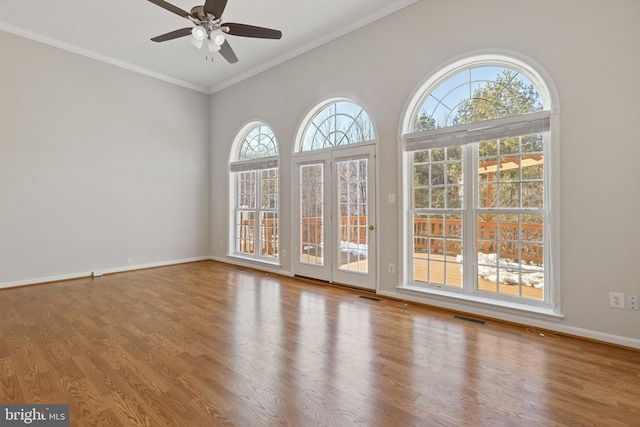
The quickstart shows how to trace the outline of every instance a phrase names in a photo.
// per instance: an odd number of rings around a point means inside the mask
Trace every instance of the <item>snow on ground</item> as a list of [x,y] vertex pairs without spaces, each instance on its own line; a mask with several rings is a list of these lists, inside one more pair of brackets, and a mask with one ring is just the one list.
[[340,241],[340,248],[342,253],[349,253],[354,256],[359,256],[363,258],[368,258],[368,244],[359,244],[352,242],[344,241]]
[[[500,282],[505,284],[516,285],[520,282],[519,276],[520,272],[518,263],[502,259],[497,260],[497,254],[490,254],[478,253],[478,276],[483,278],[492,282],[496,282],[497,278],[496,267],[500,268]],[[543,267],[532,265],[526,265],[527,271],[522,271],[522,284],[528,286],[540,289],[544,287],[544,271]],[[367,258],[368,252],[368,248],[367,244],[358,244],[353,242],[341,241],[340,246],[341,253],[348,253],[354,256],[358,256],[362,259]],[[462,262],[462,256],[458,255],[455,259],[459,262]]]
[[[500,282],[506,284],[517,285],[519,282],[519,266],[517,263],[503,259],[497,260],[497,254],[490,254],[478,253],[478,276],[493,282],[497,281],[496,266],[500,269]],[[544,288],[544,271],[543,267],[532,265],[527,265],[526,269],[531,271],[522,271],[522,285],[531,286],[535,288]]]

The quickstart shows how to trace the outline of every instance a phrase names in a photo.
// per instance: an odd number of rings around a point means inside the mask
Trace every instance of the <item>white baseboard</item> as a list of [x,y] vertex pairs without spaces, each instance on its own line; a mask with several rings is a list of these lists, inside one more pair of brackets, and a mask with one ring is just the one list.
[[538,328],[587,339],[609,343],[631,348],[640,349],[640,340],[633,338],[611,334],[603,332],[580,328],[562,324],[559,320],[546,320],[542,318],[538,318],[534,315],[529,317],[524,315],[520,316],[515,314],[503,312],[496,310],[484,310],[467,305],[458,304],[452,303],[444,305],[440,305],[436,302],[430,301],[404,293],[382,291],[377,294],[396,299],[428,305],[445,309],[458,311],[485,317],[493,318],[504,321]]
[[92,272],[79,272],[77,273],[67,274],[54,276],[50,276],[30,279],[8,282],[0,283],[0,289],[16,287],[34,285],[51,282],[70,280],[89,277],[92,275]]
[[103,269],[101,270],[103,274],[109,274],[144,269],[174,265],[187,263],[208,260],[211,258],[207,256],[202,256],[200,257],[187,258],[183,259],[157,262],[153,263],[141,264],[133,266],[115,267],[117,268]]
[[0,289],[41,284],[45,283],[90,277],[99,271],[98,275],[117,273],[164,266],[174,265],[212,259],[208,256],[201,257],[197,257],[174,260],[118,267],[92,270],[61,275],[35,278],[10,282],[0,283]]
[[266,272],[280,275],[288,277],[292,277],[295,275],[293,273],[288,271],[277,268],[272,268],[267,264],[257,263],[253,263],[249,261],[244,262],[241,258],[229,257],[223,257],[211,256],[207,259],[237,266],[255,269]]
[[580,337],[614,344],[637,349],[640,349],[640,340],[622,336],[595,331],[569,326],[561,325],[557,325],[555,329],[558,332]]

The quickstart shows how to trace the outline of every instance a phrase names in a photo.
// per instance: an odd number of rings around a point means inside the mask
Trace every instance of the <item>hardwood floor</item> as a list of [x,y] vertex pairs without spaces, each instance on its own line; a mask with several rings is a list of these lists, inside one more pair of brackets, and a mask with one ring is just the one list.
[[137,426],[601,426],[640,426],[640,352],[538,331],[492,321],[485,326],[453,318],[454,313],[383,298],[378,301],[362,298],[361,292],[206,261],[195,263],[0,291],[0,403],[69,403],[72,425]]

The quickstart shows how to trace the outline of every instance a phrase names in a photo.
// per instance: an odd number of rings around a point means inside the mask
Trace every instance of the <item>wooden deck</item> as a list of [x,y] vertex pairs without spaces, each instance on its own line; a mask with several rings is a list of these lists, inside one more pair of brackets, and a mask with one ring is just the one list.
[[288,426],[302,427],[477,426],[637,426],[640,415],[640,352],[493,321],[485,326],[456,319],[451,312],[384,298],[377,301],[361,298],[363,292],[250,270],[211,261],[194,263],[0,291],[0,402],[6,404],[69,403],[71,426],[137,427]]

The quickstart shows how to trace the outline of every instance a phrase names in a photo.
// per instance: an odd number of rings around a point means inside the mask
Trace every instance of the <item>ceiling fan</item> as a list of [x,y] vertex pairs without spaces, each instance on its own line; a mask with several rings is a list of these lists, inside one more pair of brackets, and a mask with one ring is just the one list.
[[148,0],[165,9],[191,21],[195,26],[180,29],[152,38],[153,42],[162,42],[186,36],[193,35],[192,42],[197,48],[201,48],[206,42],[209,52],[217,51],[230,63],[236,63],[238,59],[228,42],[225,35],[270,39],[280,39],[282,35],[281,31],[262,27],[236,23],[221,23],[221,17],[228,0],[206,0],[203,6],[195,6],[188,12],[163,0]]

